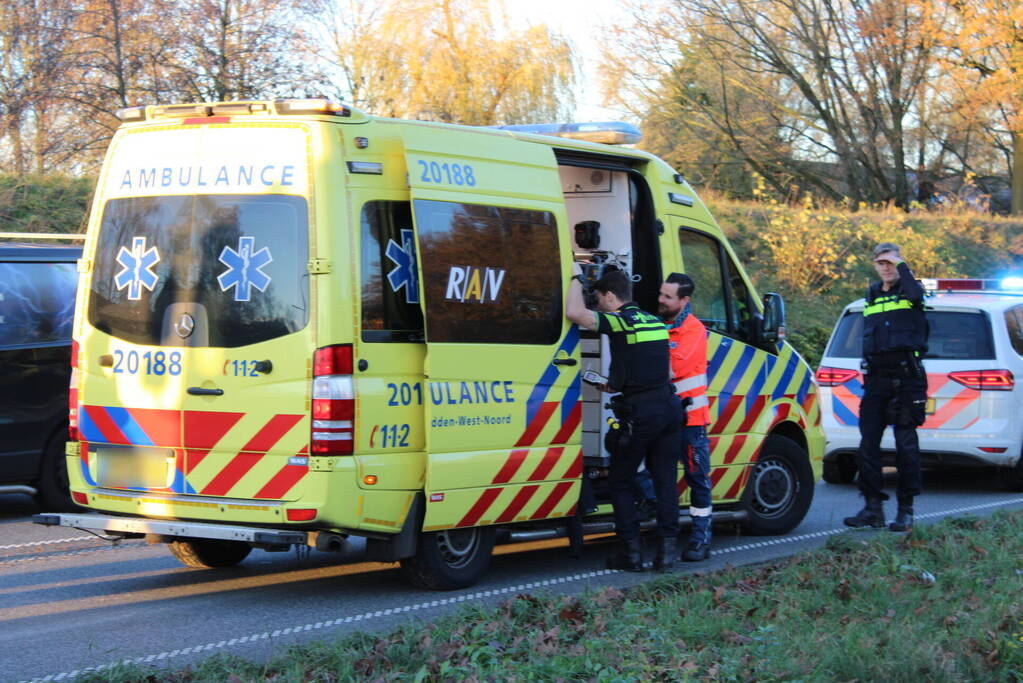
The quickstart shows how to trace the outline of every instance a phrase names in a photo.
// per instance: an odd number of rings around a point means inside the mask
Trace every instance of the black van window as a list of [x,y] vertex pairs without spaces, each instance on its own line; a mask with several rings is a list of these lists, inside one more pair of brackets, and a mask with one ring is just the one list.
[[129,342],[156,345],[174,343],[167,333],[172,327],[177,304],[187,304],[190,311],[204,316],[210,347],[238,347],[279,337],[303,329],[308,321],[308,248],[306,200],[300,197],[277,195],[198,195],[112,199],[105,205],[92,278],[88,320],[99,330]]
[[361,217],[361,282],[362,328],[361,337],[364,342],[414,342],[423,340],[423,323],[420,302],[418,268],[416,258],[415,239],[409,202],[374,201],[364,204]]
[[[928,310],[926,314],[929,327],[928,350],[925,358],[931,359],[956,360],[991,359],[995,358],[990,322],[984,312]],[[862,310],[848,313],[840,319],[825,355],[838,358],[860,358],[862,354],[863,318]]]
[[57,342],[70,343],[77,282],[77,265],[70,263],[8,262],[0,264],[0,346],[34,345]]
[[414,208],[422,255],[427,340],[431,342],[530,344],[552,344],[558,340],[563,326],[561,271],[555,220],[551,212],[423,200],[415,200]]

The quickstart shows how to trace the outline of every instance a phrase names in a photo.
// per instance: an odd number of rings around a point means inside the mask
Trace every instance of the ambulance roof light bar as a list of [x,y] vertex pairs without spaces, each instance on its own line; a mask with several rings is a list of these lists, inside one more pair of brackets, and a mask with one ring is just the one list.
[[1014,276],[1001,279],[961,278],[953,278],[921,279],[921,283],[927,293],[934,293],[938,291],[957,292],[969,291],[974,292],[1018,292],[1023,293],[1023,278]]
[[531,133],[606,144],[637,144],[642,138],[642,133],[637,127],[625,122],[589,122],[587,123],[565,123],[521,124],[490,126],[492,128],[516,132]]
[[117,111],[116,116],[123,122],[132,122],[145,121],[147,117],[158,118],[201,118],[223,116],[244,115],[270,112],[272,107],[281,115],[311,114],[352,117],[352,109],[344,104],[324,98],[302,98],[300,99],[280,99],[270,103],[262,101],[250,101],[207,103],[192,103],[160,105],[150,107],[140,106],[125,108]]

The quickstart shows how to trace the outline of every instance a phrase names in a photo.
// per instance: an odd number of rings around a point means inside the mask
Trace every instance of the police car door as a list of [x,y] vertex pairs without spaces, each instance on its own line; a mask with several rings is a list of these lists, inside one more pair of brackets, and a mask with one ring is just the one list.
[[566,321],[563,311],[571,254],[559,177],[551,148],[515,140],[504,133],[478,133],[417,126],[409,129],[405,141],[416,235],[427,346],[424,399],[427,454],[425,531],[565,516],[575,510],[582,467],[578,329]]

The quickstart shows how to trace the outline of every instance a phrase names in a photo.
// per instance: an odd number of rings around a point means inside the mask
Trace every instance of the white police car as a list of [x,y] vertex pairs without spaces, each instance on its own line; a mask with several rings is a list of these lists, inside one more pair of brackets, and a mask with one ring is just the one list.
[[[1023,488],[1023,389],[1016,380],[1023,377],[1023,278],[1008,278],[1004,280],[921,280],[927,293],[925,306],[930,332],[924,364],[928,380],[927,421],[918,430],[922,465],[926,468],[992,466],[1005,469],[1014,488]],[[864,300],[860,299],[846,306],[834,330],[816,376],[820,391],[823,425],[827,439],[822,477],[829,483],[852,483],[856,473],[855,457],[859,446],[859,405],[863,392],[863,375],[860,367]],[[890,429],[885,432],[881,447],[885,464],[894,464],[894,439]]]

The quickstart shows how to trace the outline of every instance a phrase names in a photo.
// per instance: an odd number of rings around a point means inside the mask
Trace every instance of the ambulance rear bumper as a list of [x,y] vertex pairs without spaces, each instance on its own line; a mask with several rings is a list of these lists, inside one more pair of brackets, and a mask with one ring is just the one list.
[[306,545],[310,539],[308,533],[296,530],[282,530],[233,525],[87,514],[43,513],[32,516],[32,522],[48,526],[60,526],[98,532],[123,538],[134,538],[147,537],[162,540],[166,537],[183,537],[247,542],[258,546],[279,546]]

